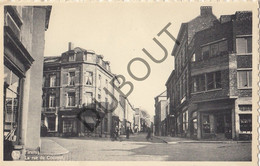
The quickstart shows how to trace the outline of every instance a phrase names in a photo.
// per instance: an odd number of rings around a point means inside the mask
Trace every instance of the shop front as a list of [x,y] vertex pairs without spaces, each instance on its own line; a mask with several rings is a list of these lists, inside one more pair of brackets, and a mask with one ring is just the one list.
[[221,105],[219,101],[217,102],[211,102],[199,104],[198,105],[197,109],[195,111],[191,112],[191,117],[189,122],[190,124],[190,128],[191,138],[196,139],[206,139],[223,140],[232,139],[232,120],[232,111],[234,111],[234,102],[230,101],[226,101],[221,103]]

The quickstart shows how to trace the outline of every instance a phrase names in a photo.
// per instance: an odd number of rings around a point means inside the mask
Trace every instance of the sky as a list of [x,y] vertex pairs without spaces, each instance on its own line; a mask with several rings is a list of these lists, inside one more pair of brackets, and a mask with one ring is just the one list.
[[[174,67],[174,58],[171,53],[175,43],[171,38],[164,33],[160,36],[156,36],[169,22],[171,24],[168,30],[176,39],[178,34],[181,23],[187,22],[199,15],[201,3],[132,3],[106,3],[73,3],[53,5],[48,29],[45,38],[45,56],[59,56],[64,52],[68,50],[68,42],[73,42],[75,47],[80,47],[89,50],[94,50],[96,53],[104,56],[104,60],[110,61],[111,71],[115,74],[124,76],[126,80],[132,82],[134,86],[133,91],[128,98],[134,107],[144,109],[152,116],[155,114],[154,101],[154,97],[166,90],[165,84]],[[137,57],[142,58],[149,64],[151,71],[150,75],[144,81],[137,81],[130,76],[127,69],[127,65],[132,59]],[[213,9],[213,14],[217,16],[233,14],[237,11],[252,10],[252,3],[247,2],[241,5],[241,3],[224,3],[220,4],[212,3],[203,5],[210,5]],[[133,74],[137,77],[144,77],[147,73],[147,68],[142,62],[136,61],[130,67]],[[164,52],[153,40],[154,37],[168,50],[168,56],[162,63],[155,63],[141,50],[144,48],[156,59],[162,59],[164,56]],[[128,88],[123,86],[122,91],[128,93]]]

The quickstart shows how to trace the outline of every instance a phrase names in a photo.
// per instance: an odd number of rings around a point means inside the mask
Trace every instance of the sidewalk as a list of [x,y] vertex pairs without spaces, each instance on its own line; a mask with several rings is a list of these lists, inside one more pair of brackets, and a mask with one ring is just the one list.
[[69,151],[54,141],[50,139],[47,137],[41,137],[41,148],[39,156],[39,160],[43,160],[58,161],[63,161],[70,160],[70,155]]
[[251,143],[251,141],[242,141],[226,140],[195,140],[188,138],[177,137],[165,136],[152,136],[155,138],[163,140],[164,142],[169,144],[184,143]]

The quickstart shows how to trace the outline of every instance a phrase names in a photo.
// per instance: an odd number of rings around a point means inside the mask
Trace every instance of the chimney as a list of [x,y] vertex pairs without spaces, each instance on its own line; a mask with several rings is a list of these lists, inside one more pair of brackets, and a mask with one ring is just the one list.
[[70,51],[74,49],[74,44],[71,42],[69,42],[68,45],[68,50]]
[[201,16],[206,16],[210,14],[212,14],[212,6],[201,6],[200,9]]

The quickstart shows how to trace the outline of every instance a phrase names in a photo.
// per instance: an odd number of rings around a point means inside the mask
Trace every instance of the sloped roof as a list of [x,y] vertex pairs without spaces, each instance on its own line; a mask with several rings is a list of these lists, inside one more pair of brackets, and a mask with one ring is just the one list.
[[61,58],[60,56],[51,56],[47,57],[44,57],[44,63],[52,63],[50,62],[54,63],[52,62],[58,62],[56,63],[60,62]]

